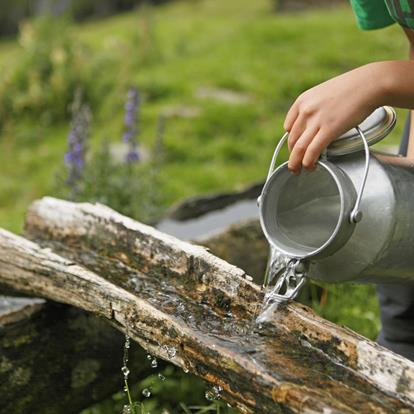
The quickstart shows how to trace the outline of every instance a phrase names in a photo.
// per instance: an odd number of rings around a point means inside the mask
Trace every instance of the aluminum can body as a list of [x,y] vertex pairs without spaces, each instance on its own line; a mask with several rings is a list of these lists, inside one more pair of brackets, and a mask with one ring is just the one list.
[[[372,151],[370,161],[368,175],[360,207],[363,216],[361,221],[357,223],[353,232],[347,243],[330,256],[316,260],[309,259],[309,278],[330,282],[342,282],[347,281],[385,283],[414,283],[414,166],[409,166],[398,163],[398,157],[384,157]],[[364,153],[355,153],[335,158],[333,162],[346,173],[357,189],[360,185],[364,167]]]

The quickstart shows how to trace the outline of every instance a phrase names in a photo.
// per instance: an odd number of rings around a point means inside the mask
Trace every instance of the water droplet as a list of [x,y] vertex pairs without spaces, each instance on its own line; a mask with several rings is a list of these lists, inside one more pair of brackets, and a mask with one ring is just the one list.
[[131,414],[132,412],[131,407],[128,405],[124,405],[122,410],[122,414]]
[[233,406],[231,404],[227,403],[226,402],[227,407],[231,408]]
[[158,364],[157,360],[155,357],[151,362],[151,367],[153,368],[157,368]]
[[147,354],[146,358],[149,360],[151,360],[152,359],[152,355],[151,354]]
[[214,385],[213,387],[205,392],[205,398],[209,401],[219,400],[221,397],[221,393],[223,389],[222,387],[218,385]]
[[166,379],[166,378],[163,374],[159,373],[158,372],[158,377],[161,381],[165,381]]
[[125,393],[126,392],[128,391],[128,387],[126,386],[125,385],[123,389]]
[[184,373],[187,373],[185,374],[189,373],[189,369],[186,367],[183,368]]
[[130,371],[127,366],[123,365],[125,366],[122,366],[121,370],[123,374],[125,379],[127,379],[130,372]]
[[209,390],[205,392],[205,398],[209,401],[214,401],[214,393],[210,390]]
[[131,281],[129,281],[132,286],[135,290],[138,290],[140,287],[140,282],[138,278],[134,277],[129,280]]
[[216,398],[220,398],[221,394],[221,393],[223,390],[224,389],[220,386],[218,385],[214,385],[216,386],[213,386],[213,391],[216,397]]
[[151,392],[150,389],[146,388],[142,390],[142,394],[145,398],[149,398],[151,396]]
[[181,301],[177,306],[177,311],[180,312],[184,312],[185,310],[185,306]]
[[125,343],[124,347],[127,349],[131,348],[130,347],[130,339],[128,335],[126,335],[125,338]]
[[166,351],[168,358],[172,359],[173,358],[176,356],[176,348],[172,346],[165,345],[165,346],[161,347]]

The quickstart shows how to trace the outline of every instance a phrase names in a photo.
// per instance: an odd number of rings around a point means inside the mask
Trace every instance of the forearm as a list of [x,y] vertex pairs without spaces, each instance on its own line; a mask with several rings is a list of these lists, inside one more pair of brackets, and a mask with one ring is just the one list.
[[414,60],[406,60],[404,61],[391,61],[377,62],[367,65],[371,67],[371,75],[377,79],[379,90],[377,106],[386,105],[409,109],[414,109]]
[[[410,124],[410,128],[408,145],[407,154],[407,158],[412,159],[414,159],[414,128],[412,125],[414,121],[414,110],[412,110],[411,113]],[[410,39],[410,36],[412,36],[412,33],[407,34],[407,35],[410,41],[409,59],[410,58],[413,62],[414,60],[414,47],[413,43]]]
[[[414,110],[414,59],[403,61],[388,61],[371,63],[357,68],[320,84],[304,92],[298,97],[289,110],[285,119],[284,126],[285,130],[289,132],[289,146],[290,154],[288,167],[294,174],[299,174],[302,166],[312,172],[320,154],[334,139],[362,122],[372,111],[381,106],[387,105]],[[410,138],[408,157],[414,159],[414,126]],[[414,112],[412,119],[414,125]]]
[[373,72],[378,72],[377,76],[381,76],[380,87],[382,91],[379,96],[381,105],[388,105],[411,109],[411,119],[407,153],[406,158],[414,160],[414,129],[413,125],[414,121],[414,47],[411,41],[409,52],[409,61],[399,61],[379,62],[374,64]]

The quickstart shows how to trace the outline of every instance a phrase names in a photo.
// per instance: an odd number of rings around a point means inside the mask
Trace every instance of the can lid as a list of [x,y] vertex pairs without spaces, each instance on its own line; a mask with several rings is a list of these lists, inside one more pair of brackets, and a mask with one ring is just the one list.
[[[366,138],[368,143],[370,146],[378,142],[388,135],[394,127],[396,122],[396,114],[394,108],[387,106],[376,108],[359,126]],[[363,150],[364,146],[359,134],[355,127],[344,134],[335,139],[327,148],[327,156],[339,156]]]

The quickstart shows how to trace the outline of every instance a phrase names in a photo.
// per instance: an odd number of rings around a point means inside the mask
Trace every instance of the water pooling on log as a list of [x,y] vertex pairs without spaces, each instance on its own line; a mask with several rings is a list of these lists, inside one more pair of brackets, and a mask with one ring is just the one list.
[[[345,408],[349,401],[364,407],[361,412],[371,412],[369,407],[378,400],[376,387],[368,384],[350,371],[338,369],[338,365],[310,346],[299,345],[296,338],[282,330],[275,332],[274,325],[267,324],[255,325],[250,315],[232,308],[232,303],[216,301],[214,305],[207,297],[203,298],[200,281],[183,281],[178,278],[163,277],[153,278],[113,258],[104,257],[83,247],[69,249],[58,242],[46,242],[47,245],[64,256],[79,263],[96,272],[105,272],[108,280],[116,281],[118,285],[134,293],[139,293],[139,297],[148,301],[159,311],[169,315],[171,319],[185,326],[189,326],[195,337],[180,338],[182,348],[173,353],[165,353],[164,358],[173,361],[179,356],[187,369],[204,377],[215,378],[223,388],[223,396],[231,402],[236,401],[231,397],[232,393],[227,384],[234,369],[241,374],[237,367],[238,363],[232,359],[223,359],[219,365],[225,364],[226,371],[216,371],[206,360],[197,358],[199,342],[198,335],[209,337],[210,357],[213,360],[220,357],[220,353],[225,349],[233,355],[243,355],[244,363],[251,366],[249,370],[268,378],[280,378],[286,385],[286,391],[266,390],[266,384],[261,384],[262,390],[255,390],[256,385],[250,376],[239,382],[237,391],[253,398],[252,392],[262,396],[252,400],[253,406],[261,412],[274,413],[280,412],[274,401],[282,403],[285,398],[294,398],[290,393],[297,393],[304,386],[319,389],[330,390],[332,407],[343,405],[343,413],[352,412]],[[173,327],[166,325],[161,327],[162,334],[165,341],[180,335]],[[321,403],[319,395],[316,391],[312,391],[313,397],[299,403],[316,407]],[[153,324],[160,322],[149,318],[145,321],[140,321],[135,330],[141,331],[141,327],[152,330]],[[156,347],[160,346],[155,337],[147,337],[145,342]],[[381,407],[387,407],[387,398],[381,400]],[[335,387],[337,383],[345,385],[340,390]],[[282,316],[287,309],[280,309],[278,315]],[[191,354],[193,358],[187,358],[184,349]],[[194,298],[198,297],[199,301],[191,300],[191,291]],[[354,392],[355,387],[359,389],[358,394]],[[193,283],[192,289],[187,283]],[[132,333],[134,326],[130,327]]]
[[[356,335],[319,318],[303,306],[291,303],[279,310],[271,322],[252,327],[251,322],[264,297],[256,285],[249,282],[241,270],[215,257],[199,247],[185,243],[122,216],[100,205],[78,204],[45,198],[32,207],[26,226],[26,235],[70,260],[63,260],[7,234],[3,235],[0,274],[2,281],[26,291],[35,292],[99,313],[124,332],[127,325],[130,336],[152,354],[168,360],[223,388],[223,398],[239,408],[243,413],[322,412],[356,413],[387,412],[408,413],[412,406],[405,398],[411,399],[411,365],[403,359]],[[166,346],[177,349],[170,357],[165,350]],[[380,358],[385,364],[383,370],[377,363]],[[406,396],[399,400],[395,398],[395,394]],[[388,371],[394,376],[390,384]]]

